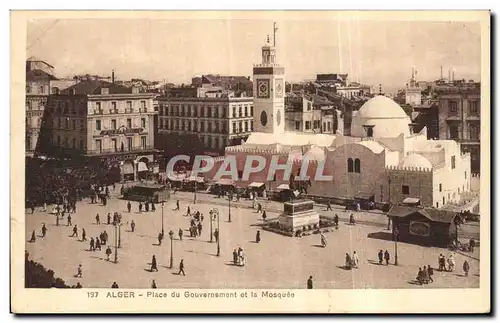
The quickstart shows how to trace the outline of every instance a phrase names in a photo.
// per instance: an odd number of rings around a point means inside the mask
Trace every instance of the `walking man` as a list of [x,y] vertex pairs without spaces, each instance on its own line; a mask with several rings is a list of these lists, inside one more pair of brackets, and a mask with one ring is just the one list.
[[386,265],[389,265],[390,255],[388,251],[389,250],[385,250],[384,254],[384,258],[386,262]]
[[378,254],[379,265],[382,265],[383,261],[383,255],[384,255],[382,250],[380,250]]
[[427,271],[428,269],[428,274],[430,282],[434,282],[432,276],[434,272],[433,273],[433,268],[429,265],[428,264]]
[[82,241],[87,241],[86,236],[86,234],[85,229],[82,229]]
[[112,253],[110,246],[108,246],[105,252],[105,253],[107,257],[107,261],[109,261],[109,258]]
[[257,242],[255,243],[260,243],[261,239],[260,234],[260,230],[257,230],[256,237],[255,241]]
[[100,225],[100,218],[98,212],[95,218],[96,220],[96,224],[99,225]]
[[67,221],[67,226],[71,226],[72,224],[72,218],[70,214],[68,214]]
[[313,278],[311,275],[307,281],[307,289],[313,289]]
[[128,213],[131,213],[131,204],[129,200],[127,203],[127,207]]
[[359,269],[359,258],[355,250],[353,253],[352,259],[353,265],[353,267],[357,269],[358,267]]
[[76,227],[76,223],[75,226],[73,228],[73,234],[71,235],[72,237],[76,236],[78,239],[78,228]]
[[95,246],[94,250],[99,249],[100,252],[101,250],[101,245],[100,241],[98,237],[96,237],[95,242]]
[[188,206],[187,209],[187,216],[190,216],[191,214],[190,206]]
[[201,236],[202,230],[202,225],[200,221],[197,226],[198,231],[199,235],[200,236]]
[[178,274],[179,276],[182,272],[183,276],[185,276],[184,267],[183,259],[181,259],[179,266],[179,270]]
[[131,226],[131,232],[134,232],[135,230],[135,223],[132,219],[130,226]]
[[94,242],[94,238],[92,237],[90,241],[90,251],[95,251]]
[[82,278],[83,273],[83,269],[81,264],[80,264],[77,269],[77,273],[76,277],[78,278]]
[[335,214],[334,218],[334,222],[336,230],[338,230],[339,226],[339,218],[337,214]]
[[152,272],[154,269],[157,273],[158,272],[157,263],[155,255],[154,256],[153,254],[151,263],[151,267],[150,271]]
[[111,223],[111,216],[109,212],[108,211],[107,218],[107,224],[110,225]]
[[219,240],[219,233],[217,229],[215,229],[213,233],[214,238],[215,236],[216,244]]
[[180,227],[178,232],[179,240],[182,241],[183,233],[183,231]]
[[467,261],[468,260],[465,260],[463,266],[463,268],[465,276],[466,278],[468,275],[468,273],[470,269],[470,267]]
[[42,235],[42,237],[45,237],[46,235],[47,229],[45,225],[46,224],[43,224],[41,229]]
[[174,211],[179,211],[181,208],[180,204],[179,206],[179,201],[178,199],[176,203],[175,201],[175,207]]
[[328,200],[327,203],[327,207],[326,211],[333,211],[332,207],[331,206],[330,200]]
[[163,237],[161,231],[158,235],[158,246],[161,246],[161,244]]
[[262,214],[263,221],[265,222],[267,217],[266,211],[264,210]]

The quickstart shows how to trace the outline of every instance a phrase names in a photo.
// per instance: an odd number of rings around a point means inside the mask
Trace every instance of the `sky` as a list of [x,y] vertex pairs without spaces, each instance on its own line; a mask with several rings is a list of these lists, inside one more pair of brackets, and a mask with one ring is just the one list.
[[[62,19],[56,20],[39,19],[28,22],[27,39],[27,57],[34,56],[53,65],[57,77],[71,77],[76,74],[95,74],[109,76],[114,68],[117,79],[141,78],[176,83],[190,83],[193,76],[204,74],[238,75],[251,76],[253,65],[261,62],[261,46],[265,44],[268,33],[272,37],[273,21],[250,19],[168,19]],[[434,80],[440,77],[441,65],[446,78],[450,69],[455,70],[455,79],[480,80],[480,69],[481,43],[479,23],[467,22],[380,21],[323,19],[319,20],[290,20],[283,19],[278,21],[278,31],[276,35],[277,61],[286,67],[287,81],[295,82],[315,78],[316,73],[349,73],[350,80],[372,85],[382,84],[384,90],[388,92],[404,87],[411,75],[412,68],[416,68],[418,80]]]

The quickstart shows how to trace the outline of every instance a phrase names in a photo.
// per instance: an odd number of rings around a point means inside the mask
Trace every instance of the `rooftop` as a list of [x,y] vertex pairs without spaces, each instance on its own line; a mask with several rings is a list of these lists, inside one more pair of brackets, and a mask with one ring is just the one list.
[[132,94],[132,88],[130,88],[105,81],[97,80],[90,80],[78,83],[65,89],[60,92],[60,94],[65,95],[101,95],[101,88],[109,88],[109,94]]
[[398,217],[402,218],[414,214],[419,214],[425,217],[434,222],[448,223],[452,223],[452,222],[456,215],[456,212],[449,211],[432,208],[425,208],[409,206],[397,205],[391,208],[387,214],[390,217]]

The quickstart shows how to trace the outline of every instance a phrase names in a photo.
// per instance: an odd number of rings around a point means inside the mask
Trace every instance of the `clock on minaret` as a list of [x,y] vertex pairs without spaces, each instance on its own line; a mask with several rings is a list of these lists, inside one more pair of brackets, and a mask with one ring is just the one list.
[[270,98],[270,83],[269,79],[260,79],[258,80],[257,81],[257,97],[260,98]]

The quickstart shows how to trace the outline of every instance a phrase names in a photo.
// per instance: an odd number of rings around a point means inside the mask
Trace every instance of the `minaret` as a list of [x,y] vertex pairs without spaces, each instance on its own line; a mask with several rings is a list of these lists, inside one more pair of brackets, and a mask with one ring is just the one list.
[[267,37],[267,43],[261,48],[262,54],[262,60],[261,64],[255,64],[253,69],[254,117],[254,128],[256,132],[260,132],[276,134],[283,134],[285,130],[284,99],[285,91],[285,68],[277,63],[276,54],[276,34],[278,29],[275,22],[273,25],[273,43],[271,46],[269,34]]
[[419,87],[415,77],[417,73],[416,69],[412,67],[412,75],[410,81],[407,85],[405,93],[405,103],[409,105],[416,106],[421,105],[422,98],[421,91],[420,87]]

